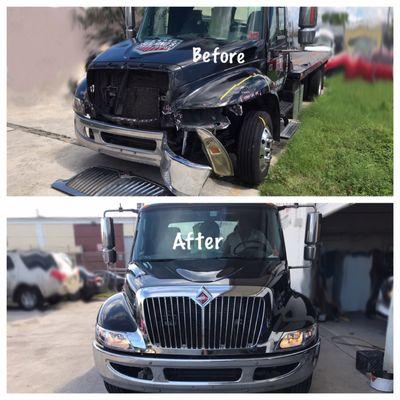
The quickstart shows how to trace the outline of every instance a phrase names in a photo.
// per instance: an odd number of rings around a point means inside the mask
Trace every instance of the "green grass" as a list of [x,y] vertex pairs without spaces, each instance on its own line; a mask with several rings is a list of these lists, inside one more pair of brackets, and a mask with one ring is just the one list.
[[372,84],[360,80],[346,81],[339,75],[327,79],[326,92],[300,114],[301,126],[274,167],[272,167],[266,180],[259,188],[262,195],[345,195],[374,196],[392,195],[393,191],[393,91],[392,82],[382,81]]

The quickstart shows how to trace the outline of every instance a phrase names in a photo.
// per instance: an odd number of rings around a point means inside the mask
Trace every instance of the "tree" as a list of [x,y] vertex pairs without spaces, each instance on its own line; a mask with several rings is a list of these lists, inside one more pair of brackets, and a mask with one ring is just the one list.
[[348,22],[348,17],[349,17],[347,12],[325,12],[322,16],[322,20],[324,23],[328,23],[332,25],[341,26],[345,27],[345,26]]
[[106,45],[112,45],[124,39],[124,19],[123,8],[119,7],[91,7],[87,8],[79,8],[73,12],[72,20],[84,30],[86,46],[92,51]]
[[[86,70],[94,58],[102,51],[106,48],[115,44],[125,39],[125,33],[124,10],[122,7],[90,7],[86,8],[78,8],[72,12],[72,19],[73,23],[79,25],[84,32],[85,44],[87,51],[87,55],[85,64]],[[143,7],[135,8],[135,19],[137,27],[143,15]],[[67,83],[72,94],[75,92],[78,82],[75,80],[71,80]]]

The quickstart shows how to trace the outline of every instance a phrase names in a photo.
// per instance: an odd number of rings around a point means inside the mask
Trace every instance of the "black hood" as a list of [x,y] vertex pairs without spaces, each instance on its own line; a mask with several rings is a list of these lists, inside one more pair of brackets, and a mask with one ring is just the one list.
[[[149,41],[139,42],[135,40],[127,40],[115,45],[97,57],[90,66],[93,67],[98,67],[112,63],[122,63],[145,69],[149,68],[174,70],[176,74],[176,78],[180,81],[180,84],[193,81],[228,69],[246,66],[248,66],[258,61],[258,50],[263,41],[239,41],[229,42],[208,38],[198,38],[189,40],[173,39],[165,39],[166,46],[160,51],[154,51],[150,45],[154,42]],[[233,64],[223,64],[218,56],[217,63],[211,62],[206,63],[201,61],[193,63],[193,47],[200,47],[202,53],[205,51],[213,52],[217,46],[220,52],[243,52],[245,55],[245,64],[238,64],[236,56]]]
[[137,277],[135,280],[136,289],[144,287],[171,285],[191,285],[195,284],[249,286],[265,287],[273,285],[274,281],[279,277],[280,278],[285,270],[285,263],[279,260],[268,260],[254,259],[250,260],[236,259],[212,259],[176,260],[165,261],[135,262],[138,269]]

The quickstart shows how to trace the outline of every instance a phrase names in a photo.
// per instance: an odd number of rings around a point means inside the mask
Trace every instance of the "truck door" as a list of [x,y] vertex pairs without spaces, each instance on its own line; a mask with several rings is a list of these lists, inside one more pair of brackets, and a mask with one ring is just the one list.
[[286,79],[288,64],[288,54],[286,51],[288,48],[286,21],[286,7],[269,7],[267,11],[268,15],[268,26],[267,49],[267,75],[274,83],[274,90],[278,91],[282,89]]

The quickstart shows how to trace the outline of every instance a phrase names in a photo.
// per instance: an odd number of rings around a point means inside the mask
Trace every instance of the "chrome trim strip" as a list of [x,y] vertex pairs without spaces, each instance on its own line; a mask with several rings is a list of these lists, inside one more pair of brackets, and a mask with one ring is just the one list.
[[[87,117],[75,113],[75,132],[78,142],[85,147],[114,157],[126,160],[159,167],[165,185],[174,195],[199,195],[212,170],[211,166],[194,163],[174,153],[167,144],[166,135],[164,131],[151,131],[127,128],[91,119]],[[152,140],[156,142],[156,147],[154,151],[106,143],[101,136],[102,132],[135,138]],[[86,129],[91,129],[93,134],[93,140],[85,133]]]

